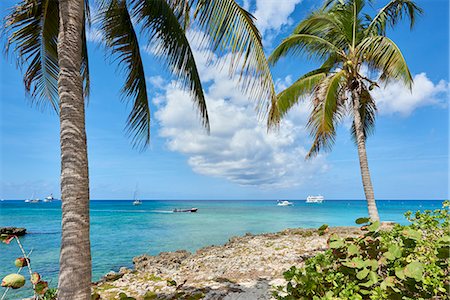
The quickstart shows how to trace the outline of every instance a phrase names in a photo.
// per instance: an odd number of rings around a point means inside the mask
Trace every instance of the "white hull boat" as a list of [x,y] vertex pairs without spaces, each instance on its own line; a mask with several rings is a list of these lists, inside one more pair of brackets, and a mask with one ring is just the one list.
[[315,196],[308,196],[306,199],[306,203],[322,203],[324,201],[324,197],[322,195],[319,195]]
[[277,206],[292,206],[293,204],[293,203],[286,200],[283,201],[279,200],[277,202]]

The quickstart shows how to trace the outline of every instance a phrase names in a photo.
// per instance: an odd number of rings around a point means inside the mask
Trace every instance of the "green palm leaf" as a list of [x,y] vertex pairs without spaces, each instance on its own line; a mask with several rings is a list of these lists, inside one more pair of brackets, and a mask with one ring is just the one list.
[[165,0],[146,0],[137,2],[135,9],[138,19],[144,30],[150,34],[150,41],[157,42],[156,52],[158,56],[165,60],[173,74],[181,79],[181,85],[190,91],[199,112],[204,127],[209,131],[209,119],[207,111],[207,107],[200,78],[192,50],[185,34],[184,28],[180,24],[180,19],[175,15],[173,10]]
[[322,68],[308,73],[302,76],[295,82],[289,87],[277,95],[277,101],[280,117],[282,117],[302,98],[311,94],[314,90],[319,82],[320,82],[327,76],[328,68]]
[[307,159],[314,156],[322,149],[329,150],[334,143],[336,132],[336,124],[340,121],[343,116],[345,107],[343,99],[344,93],[343,84],[345,81],[346,71],[342,70],[337,73],[328,76],[321,81],[315,91],[315,96],[313,102],[314,107],[307,124],[307,126],[310,131],[311,135],[314,139],[312,146],[307,155]]
[[411,29],[414,26],[417,16],[423,13],[423,10],[419,7],[411,0],[391,0],[388,4],[381,9],[374,18],[370,18],[370,23],[367,29],[367,31],[371,34],[385,35],[388,24],[392,27],[395,26],[406,14],[410,20],[410,25]]
[[18,62],[21,66],[26,65],[26,70],[24,76],[24,82],[26,90],[31,96],[33,103],[44,108],[49,103],[55,111],[58,111],[58,89],[57,84],[59,69],[58,65],[57,44],[57,38],[59,26],[58,11],[58,0],[22,0],[6,18],[6,29],[9,34],[7,42],[7,52],[12,45],[14,47],[14,51],[18,57]]
[[271,74],[262,45],[261,36],[254,23],[254,17],[240,6],[233,0],[198,0],[197,6],[194,15],[200,26],[210,39],[204,39],[203,42],[211,47],[219,57],[231,51],[232,57],[230,68],[230,75],[240,68],[240,79],[244,91],[259,100],[258,103],[258,112],[265,113],[269,107],[269,104],[274,104],[276,99],[276,95]]
[[366,62],[370,68],[381,71],[382,72],[380,80],[385,81],[392,79],[397,80],[402,80],[410,89],[413,81],[411,74],[404,58],[398,46],[390,39],[384,36],[372,36],[363,40],[357,48],[357,54],[361,60]]
[[[57,42],[59,30],[59,5],[58,0],[23,0],[7,15],[5,27],[8,38],[6,46],[7,53],[12,46],[18,58],[18,65],[27,67],[24,74],[24,83],[26,91],[30,94],[32,102],[38,106],[44,107],[49,104],[58,114],[59,108],[58,85],[59,64],[58,66]],[[86,38],[84,30],[83,33],[83,47],[81,73],[84,83],[84,93],[87,97],[89,93],[89,78],[88,55],[86,47]],[[89,21],[89,8],[87,0],[85,2],[85,9],[86,13],[84,27]]]
[[308,34],[293,34],[282,41],[280,45],[273,51],[268,60],[270,64],[274,64],[282,57],[288,54],[299,54],[303,52],[307,53],[310,56],[314,56],[319,58],[323,58],[327,56],[335,54],[339,55],[342,54],[341,50],[332,43],[319,36]]
[[134,146],[146,147],[150,141],[150,106],[148,100],[144,70],[138,41],[125,0],[111,0],[107,7],[103,10],[101,18],[102,22],[101,26],[103,31],[107,47],[123,67],[123,69],[126,73],[126,78],[124,86],[122,90],[123,94],[133,102],[133,106],[128,118],[127,125],[127,130],[131,137]]

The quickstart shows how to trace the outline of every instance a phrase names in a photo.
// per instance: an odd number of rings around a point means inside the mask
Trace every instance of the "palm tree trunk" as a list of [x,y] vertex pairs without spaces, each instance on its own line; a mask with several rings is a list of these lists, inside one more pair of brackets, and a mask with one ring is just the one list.
[[356,89],[352,94],[354,117],[354,121],[355,129],[359,160],[363,186],[368,206],[368,210],[370,219],[374,221],[378,221],[380,220],[377,209],[374,194],[368,163],[365,140],[366,139],[364,133],[362,120],[360,112],[360,94]]
[[58,91],[60,99],[60,133],[61,155],[61,187],[62,209],[62,230],[60,260],[60,269],[58,287],[58,300],[90,300],[91,288],[91,261],[89,233],[90,229],[89,221],[89,189],[88,166],[85,124],[85,106],[83,94],[82,78],[80,72],[82,57],[82,26],[84,10],[84,0],[59,0],[60,14],[60,29],[58,41],[58,56],[60,71],[58,82]]

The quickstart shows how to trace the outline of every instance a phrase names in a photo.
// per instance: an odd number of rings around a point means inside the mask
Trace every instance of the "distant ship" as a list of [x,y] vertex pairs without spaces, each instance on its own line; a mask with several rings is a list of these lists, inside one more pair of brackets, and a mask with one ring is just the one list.
[[322,203],[324,200],[324,196],[320,195],[314,196],[312,196],[311,195],[306,198],[306,203]]
[[292,206],[293,204],[293,203],[286,200],[278,200],[277,202],[277,206]]
[[35,198],[35,194],[33,193],[32,197],[28,199],[25,200],[26,203],[38,203],[42,201],[38,198]]
[[133,199],[134,197],[133,205],[136,206],[141,205],[142,203],[142,201],[138,199],[137,198],[137,186],[136,189],[135,188]]
[[54,198],[52,192],[49,196],[45,197],[43,201],[46,202],[51,202],[56,199]]

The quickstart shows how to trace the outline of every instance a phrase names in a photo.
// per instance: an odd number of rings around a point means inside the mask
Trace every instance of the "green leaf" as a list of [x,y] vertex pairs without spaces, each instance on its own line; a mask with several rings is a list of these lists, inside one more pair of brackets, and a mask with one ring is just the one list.
[[371,232],[375,232],[380,226],[380,222],[378,221],[376,221],[374,222],[367,227],[368,231]]
[[377,283],[378,281],[378,277],[376,273],[371,271],[368,275],[369,280],[367,282],[359,284],[362,286],[365,287],[370,287]]
[[347,266],[345,267],[360,269],[364,267],[364,261],[360,258],[354,257],[351,261],[343,262],[342,265]]
[[367,267],[371,269],[372,271],[376,271],[378,269],[379,265],[377,260],[374,259],[370,259],[365,261],[364,262],[365,267]]
[[415,279],[417,281],[421,281],[423,276],[424,268],[423,264],[420,262],[417,261],[409,263],[405,268],[404,271],[405,276],[411,278]]
[[344,247],[345,245],[344,241],[340,239],[340,240],[331,241],[329,244],[329,247],[332,249],[336,249]]
[[405,228],[402,232],[403,236],[405,236],[407,238],[415,240],[420,240],[422,237],[422,233],[417,230],[416,230],[409,228]]
[[330,226],[328,224],[324,224],[317,229],[320,231],[322,231],[328,228]]
[[370,219],[366,217],[362,217],[357,219],[356,219],[355,223],[358,224],[364,224],[369,222],[370,220]]
[[366,278],[369,273],[369,269],[363,268],[365,269],[360,270],[362,271],[357,272],[356,277],[360,280],[364,279],[365,278]]
[[402,254],[402,250],[398,245],[394,244],[389,246],[388,251],[383,254],[388,260],[395,260],[396,258],[400,258]]
[[359,248],[358,246],[354,244],[350,244],[347,249],[348,253],[348,256],[352,256],[358,254],[359,252]]
[[398,267],[399,268],[395,268],[395,275],[400,279],[404,280],[405,278],[404,268]]

